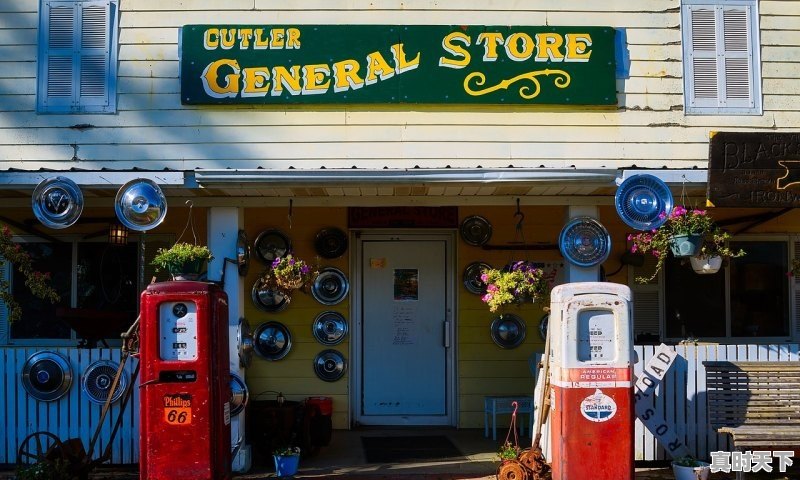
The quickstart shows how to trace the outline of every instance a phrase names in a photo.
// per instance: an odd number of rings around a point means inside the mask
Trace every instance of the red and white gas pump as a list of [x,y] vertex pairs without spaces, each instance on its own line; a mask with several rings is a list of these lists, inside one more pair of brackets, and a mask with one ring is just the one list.
[[602,282],[581,282],[556,286],[551,293],[551,308],[549,324],[551,345],[550,374],[552,390],[550,421],[550,454],[553,480],[629,480],[634,478],[634,415],[632,381],[633,355],[631,300],[631,290],[625,285]]
[[230,383],[227,294],[215,285],[203,282],[181,281],[150,284],[141,295],[140,328],[141,397],[140,404],[140,478],[151,480],[202,479],[229,479],[231,475]]

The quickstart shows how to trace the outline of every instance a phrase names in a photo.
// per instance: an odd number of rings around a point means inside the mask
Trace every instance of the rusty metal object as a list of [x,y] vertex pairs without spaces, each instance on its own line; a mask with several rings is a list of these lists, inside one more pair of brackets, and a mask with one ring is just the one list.
[[550,466],[546,462],[541,450],[537,447],[524,450],[520,454],[518,458],[521,465],[527,470],[530,479],[535,480],[543,480],[551,478]]
[[528,480],[528,475],[524,467],[516,460],[505,460],[498,468],[496,478],[499,480]]

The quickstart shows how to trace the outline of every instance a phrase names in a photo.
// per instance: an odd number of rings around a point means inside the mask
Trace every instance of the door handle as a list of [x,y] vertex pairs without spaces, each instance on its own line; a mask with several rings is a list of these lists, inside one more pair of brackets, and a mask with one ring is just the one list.
[[443,322],[444,330],[444,348],[450,348],[451,344],[451,334],[450,323],[449,321],[445,321]]

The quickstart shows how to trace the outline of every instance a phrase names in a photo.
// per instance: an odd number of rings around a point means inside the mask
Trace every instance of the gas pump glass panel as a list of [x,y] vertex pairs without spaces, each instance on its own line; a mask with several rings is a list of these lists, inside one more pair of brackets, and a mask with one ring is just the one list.
[[54,229],[62,229],[73,225],[81,215],[84,204],[82,192],[75,182],[65,177],[55,177],[40,182],[34,190],[32,197],[32,206],[35,217],[45,226]]
[[578,360],[582,362],[613,362],[617,360],[617,322],[613,311],[602,309],[588,309],[579,311],[577,324],[578,344]]
[[165,302],[159,305],[159,331],[160,339],[159,352],[161,360],[192,361],[198,359],[197,305],[193,302]]
[[580,267],[592,267],[603,263],[609,257],[611,240],[609,233],[601,223],[590,217],[577,217],[568,222],[562,230],[559,239],[559,249],[566,260]]

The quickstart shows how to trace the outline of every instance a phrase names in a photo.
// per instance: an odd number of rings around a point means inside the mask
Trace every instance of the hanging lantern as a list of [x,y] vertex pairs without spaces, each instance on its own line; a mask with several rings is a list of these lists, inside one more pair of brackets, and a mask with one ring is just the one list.
[[127,244],[129,232],[128,228],[123,225],[119,223],[112,223],[109,227],[108,240],[110,245],[116,245],[123,246]]

